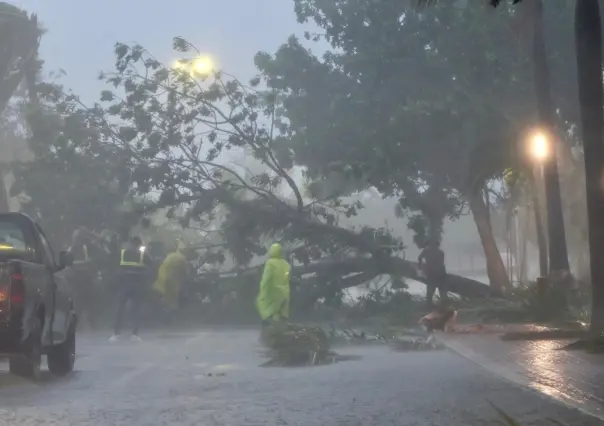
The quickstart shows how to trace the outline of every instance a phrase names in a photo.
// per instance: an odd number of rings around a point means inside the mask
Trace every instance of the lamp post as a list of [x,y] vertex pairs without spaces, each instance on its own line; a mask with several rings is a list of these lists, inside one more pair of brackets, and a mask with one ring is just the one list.
[[542,166],[549,157],[550,159],[551,151],[551,146],[548,136],[542,131],[537,130],[531,135],[530,139],[530,143],[529,147],[532,158]]
[[549,269],[549,275],[556,274],[556,281],[565,281],[570,278],[570,269],[565,231],[565,227],[557,163],[556,143],[550,135],[545,139],[549,141],[549,155],[543,164],[543,169],[542,173],[545,190],[545,198],[546,202]]
[[534,186],[531,197],[535,216],[535,223],[539,256],[539,267],[540,277],[546,277],[548,273],[548,253],[546,239],[541,214],[541,210],[538,192],[538,184],[544,180],[544,165],[551,155],[551,145],[547,134],[541,131],[535,131],[529,136],[528,153],[535,167]]

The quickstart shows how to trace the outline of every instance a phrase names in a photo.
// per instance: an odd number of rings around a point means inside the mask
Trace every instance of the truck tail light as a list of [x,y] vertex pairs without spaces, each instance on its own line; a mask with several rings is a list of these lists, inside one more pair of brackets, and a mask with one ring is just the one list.
[[0,287],[0,304],[4,304],[5,303],[9,300],[10,294],[10,288],[7,286],[3,286],[5,287]]
[[25,290],[25,285],[24,278],[23,274],[19,273],[13,273],[10,277],[11,284],[10,289],[10,298],[11,306],[18,306],[22,304],[24,300]]

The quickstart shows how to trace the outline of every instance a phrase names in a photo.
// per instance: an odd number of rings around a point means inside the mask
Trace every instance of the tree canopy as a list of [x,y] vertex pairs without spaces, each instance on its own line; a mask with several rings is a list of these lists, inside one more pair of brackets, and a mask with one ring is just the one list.
[[[534,116],[530,68],[525,42],[518,34],[521,23],[511,8],[501,7],[496,11],[478,7],[437,7],[419,12],[403,2],[325,2],[296,0],[296,11],[301,22],[314,21],[325,33],[319,36],[308,34],[308,40],[323,36],[333,47],[320,59],[293,37],[274,54],[260,53],[255,57],[260,76],[247,83],[223,71],[199,73],[193,65],[199,54],[186,40],[176,38],[173,46],[185,56],[176,66],[164,66],[141,46],[117,44],[115,69],[100,76],[108,84],[98,103],[89,108],[49,86],[39,85],[41,100],[32,100],[28,114],[35,161],[18,165],[13,193],[26,193],[34,202],[24,204],[25,210],[53,221],[53,229],[69,228],[66,223],[114,227],[116,207],[127,197],[145,198],[153,209],[167,209],[169,217],[186,226],[217,229],[221,242],[211,254],[218,260],[228,254],[241,268],[263,253],[268,239],[285,242],[295,262],[307,266],[327,258],[349,264],[354,257],[366,266],[370,258],[371,276],[383,273],[419,278],[413,264],[402,259],[404,246],[385,229],[347,229],[338,225],[339,215],[355,215],[363,203],[345,203],[340,197],[372,186],[383,196],[399,198],[399,213],[407,218],[419,246],[441,233],[444,217],[457,218],[469,206],[476,220],[494,286],[505,287],[507,279],[489,222],[487,188],[519,160],[518,142]],[[565,2],[556,0],[549,20],[559,28],[567,29]],[[233,158],[243,152],[262,164],[262,171],[252,172]],[[562,91],[559,121],[565,122],[573,97]],[[50,184],[70,188],[69,195],[43,198]],[[85,207],[77,217],[59,213],[67,206]],[[560,42],[551,56],[557,62],[569,43]],[[369,271],[360,267],[340,269],[340,276],[357,273]],[[302,170],[306,183],[294,179],[296,167]],[[573,67],[563,67],[564,82]]]
[[[521,160],[518,145],[534,121],[535,114],[530,61],[525,39],[517,35],[524,25],[511,8],[493,10],[482,7],[438,5],[419,12],[404,2],[323,2],[311,0],[296,0],[296,11],[300,22],[312,21],[325,32],[319,35],[334,47],[319,59],[294,36],[272,56],[264,52],[257,55],[256,63],[270,88],[286,93],[281,102],[283,118],[290,123],[293,136],[290,143],[296,162],[306,167],[313,178],[325,178],[339,173],[378,189],[383,195],[400,197],[402,210],[422,212],[410,224],[419,230],[427,224],[437,231],[445,216],[455,218],[464,202],[470,203],[487,256],[492,284],[506,285],[505,271],[484,216],[486,208],[482,191],[494,179],[499,179],[506,168],[516,167]],[[570,29],[567,2],[556,2],[549,15],[552,28]],[[550,56],[559,63],[560,50]],[[564,66],[565,76],[573,72],[572,67]],[[567,96],[560,105],[564,106],[575,96]],[[569,42],[560,44],[559,50],[570,48]]]
[[[146,197],[154,209],[168,208],[168,216],[179,220],[182,225],[217,229],[222,243],[207,252],[213,261],[222,262],[228,254],[240,268],[246,266],[254,257],[265,253],[266,241],[275,240],[285,243],[290,257],[301,269],[296,269],[298,275],[323,276],[328,272],[343,287],[359,284],[381,274],[422,279],[413,264],[397,256],[405,247],[385,229],[346,229],[338,225],[338,215],[354,215],[362,205],[358,202],[347,204],[337,197],[328,200],[309,198],[293,178],[294,156],[291,140],[295,136],[288,121],[283,119],[278,111],[283,92],[262,86],[260,77],[244,83],[223,71],[200,76],[190,67],[197,53],[184,39],[176,38],[174,44],[185,56],[177,67],[166,67],[140,46],[116,45],[116,70],[103,73],[101,78],[108,83],[108,89],[102,92],[100,102],[91,107],[83,107],[74,96],[53,98],[60,117],[51,117],[55,122],[50,145],[42,144],[35,163],[41,170],[55,170],[66,158],[73,163],[57,184],[68,185],[85,166],[107,198],[106,204],[92,220],[102,223],[101,215],[114,205],[113,201],[133,191],[137,197]],[[484,285],[459,277],[452,290],[471,294],[485,296]],[[234,154],[243,151],[262,163],[263,171],[254,173],[241,164],[233,164]],[[83,179],[72,201],[77,204],[88,201],[85,188],[91,183]],[[28,182],[28,194],[37,190],[36,179]],[[48,115],[40,115],[35,123],[46,123]],[[48,174],[40,172],[38,183]],[[57,204],[48,204],[49,211]]]
[[101,135],[97,129],[91,127],[75,96],[64,94],[62,87],[49,83],[37,83],[35,87],[36,101],[25,106],[23,113],[27,124],[28,146],[33,158],[13,164],[14,183],[11,188],[11,196],[20,196],[22,211],[39,220],[48,231],[50,237],[58,244],[67,244],[74,229],[82,227],[99,232],[104,229],[116,229],[119,225],[120,215],[117,209],[122,205],[129,191],[129,174],[128,157],[118,150],[101,143]]

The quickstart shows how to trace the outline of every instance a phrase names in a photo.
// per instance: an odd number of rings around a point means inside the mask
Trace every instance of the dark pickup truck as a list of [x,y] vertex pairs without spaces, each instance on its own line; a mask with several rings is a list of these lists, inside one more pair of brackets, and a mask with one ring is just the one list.
[[17,213],[0,214],[0,357],[9,359],[10,373],[36,380],[39,376],[42,356],[47,355],[48,367],[53,374],[63,376],[74,370],[75,350],[76,318],[73,301],[64,271],[74,262],[69,253],[60,252],[57,259],[48,241],[39,225],[26,215]]

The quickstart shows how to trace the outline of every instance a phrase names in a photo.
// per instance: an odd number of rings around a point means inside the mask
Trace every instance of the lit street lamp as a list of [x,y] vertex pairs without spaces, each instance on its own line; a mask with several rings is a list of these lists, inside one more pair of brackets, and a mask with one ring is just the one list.
[[545,277],[548,273],[548,255],[547,242],[541,216],[541,210],[537,188],[540,183],[544,181],[544,164],[551,156],[551,145],[550,140],[546,133],[540,130],[536,130],[528,137],[528,154],[535,164],[534,170],[537,171],[533,180],[535,184],[531,195],[535,218],[535,224],[539,257],[540,277]]
[[536,131],[530,136],[529,143],[529,152],[531,157],[538,163],[542,165],[551,155],[551,145],[550,141],[548,137],[545,132],[540,131]]
[[196,75],[205,76],[209,75],[217,70],[214,68],[216,67],[215,62],[209,55],[203,55],[205,56],[200,56],[192,60],[192,73]]
[[180,70],[188,73],[192,77],[207,77],[216,71],[216,62],[211,56],[207,55],[201,55],[189,60],[177,60],[173,62],[172,67],[175,70]]
[[[544,185],[546,206],[548,258],[549,262],[548,275],[554,272],[567,275],[569,269],[567,248],[560,190],[560,183],[558,174],[556,146],[557,141],[550,131],[538,129],[529,136],[528,147],[529,154],[540,170],[539,174]],[[537,196],[534,201],[538,201]]]
[[534,159],[540,163],[542,163],[549,158],[550,152],[550,143],[548,138],[545,133],[541,132],[537,132],[531,136],[531,154]]

